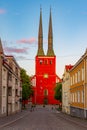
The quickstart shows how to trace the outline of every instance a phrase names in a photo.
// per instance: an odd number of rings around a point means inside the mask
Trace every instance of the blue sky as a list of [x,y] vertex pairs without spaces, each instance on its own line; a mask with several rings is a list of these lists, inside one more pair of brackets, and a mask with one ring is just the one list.
[[38,37],[39,20],[40,12],[40,5],[42,8],[42,12],[43,32],[43,44],[45,52],[47,51],[48,30],[50,7],[51,5],[52,13],[53,33],[53,43],[54,49],[56,56],[56,72],[61,78],[64,71],[64,66],[67,64],[75,64],[78,59],[83,55],[87,47],[87,0],[0,0],[0,36],[2,41],[5,54],[12,55],[15,57],[19,65],[25,69],[29,75],[33,75],[35,72],[35,58],[37,51],[38,43],[37,45]]

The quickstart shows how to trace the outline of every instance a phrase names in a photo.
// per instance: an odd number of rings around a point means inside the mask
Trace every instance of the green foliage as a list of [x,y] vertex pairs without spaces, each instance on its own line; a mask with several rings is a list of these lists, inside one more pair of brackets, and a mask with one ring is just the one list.
[[55,93],[54,97],[57,101],[58,100],[62,101],[62,83],[57,83],[55,89]]
[[29,98],[33,93],[32,86],[30,81],[30,77],[27,75],[25,70],[23,69],[21,69],[21,73],[22,87],[22,99],[25,100],[29,99]]

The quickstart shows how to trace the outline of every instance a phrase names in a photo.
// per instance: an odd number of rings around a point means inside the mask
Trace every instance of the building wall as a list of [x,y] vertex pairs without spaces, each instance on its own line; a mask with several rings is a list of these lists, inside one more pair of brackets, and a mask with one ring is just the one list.
[[62,111],[68,114],[70,114],[70,76],[69,72],[65,70],[63,77],[62,88]]
[[1,116],[1,112],[2,110],[1,111],[2,105],[1,106],[2,103],[2,58],[0,53],[0,114]]
[[84,84],[83,86],[84,82],[84,77],[82,80],[82,69],[84,69],[84,62],[83,61],[76,67],[75,68],[71,73],[70,71],[71,83],[70,89],[71,95],[71,105],[76,107],[83,108],[84,108],[84,98],[83,100],[84,96],[83,98],[84,94],[83,96],[84,92]]
[[2,109],[1,107],[2,111],[1,109],[2,113],[1,111],[2,114],[6,114],[7,106],[7,71],[6,67],[2,66]]
[[3,57],[1,54],[0,57],[0,116],[5,116],[11,114],[12,114],[21,110],[21,107],[20,98],[23,96],[21,95],[22,91],[20,77],[20,68],[16,62],[13,56],[5,56],[3,53]]
[[8,58],[8,65],[9,63],[12,70],[12,73],[10,73],[11,75],[11,80],[10,78],[8,83],[9,91],[12,91],[10,93],[12,94],[8,95],[8,112],[9,114],[14,113],[21,110],[21,106],[20,102],[19,102],[22,95],[20,95],[21,90],[22,91],[20,79],[20,68],[19,67],[12,57]]
[[87,74],[87,68],[86,63],[87,65],[86,61],[87,57],[87,50],[86,52],[77,62],[73,68],[70,72],[70,76],[71,80],[70,78],[71,83],[70,88],[71,101],[70,106],[71,110],[69,111],[71,111],[71,115],[81,117],[87,118],[87,80],[86,82],[87,78],[86,80],[87,76],[86,78]]

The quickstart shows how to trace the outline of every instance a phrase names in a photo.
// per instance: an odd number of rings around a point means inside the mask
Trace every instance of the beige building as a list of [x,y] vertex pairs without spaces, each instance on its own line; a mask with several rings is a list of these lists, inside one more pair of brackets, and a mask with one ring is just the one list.
[[70,65],[66,65],[64,71],[62,85],[62,111],[65,113],[70,114],[70,77],[69,70],[74,66]]
[[22,97],[21,98],[22,94],[21,82],[20,77],[20,68],[15,59],[13,56],[8,56],[4,55],[4,54],[2,46],[1,39],[0,41],[0,116],[8,115],[16,112],[21,110],[21,104],[20,100]]
[[75,116],[83,118],[87,118],[87,48],[86,51],[82,57],[81,57],[70,71],[70,94],[71,98],[70,107],[70,112],[72,116]]

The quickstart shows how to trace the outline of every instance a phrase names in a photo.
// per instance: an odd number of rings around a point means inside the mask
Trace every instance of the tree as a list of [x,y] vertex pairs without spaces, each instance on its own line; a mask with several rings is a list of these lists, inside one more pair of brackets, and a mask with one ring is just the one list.
[[54,97],[55,99],[60,101],[61,103],[62,101],[62,83],[57,83],[55,89],[55,93]]
[[21,69],[21,73],[20,76],[21,74],[22,86],[22,99],[24,102],[24,108],[25,106],[25,100],[28,100],[33,93],[32,86],[30,81],[30,77],[26,74],[26,72],[22,67]]

